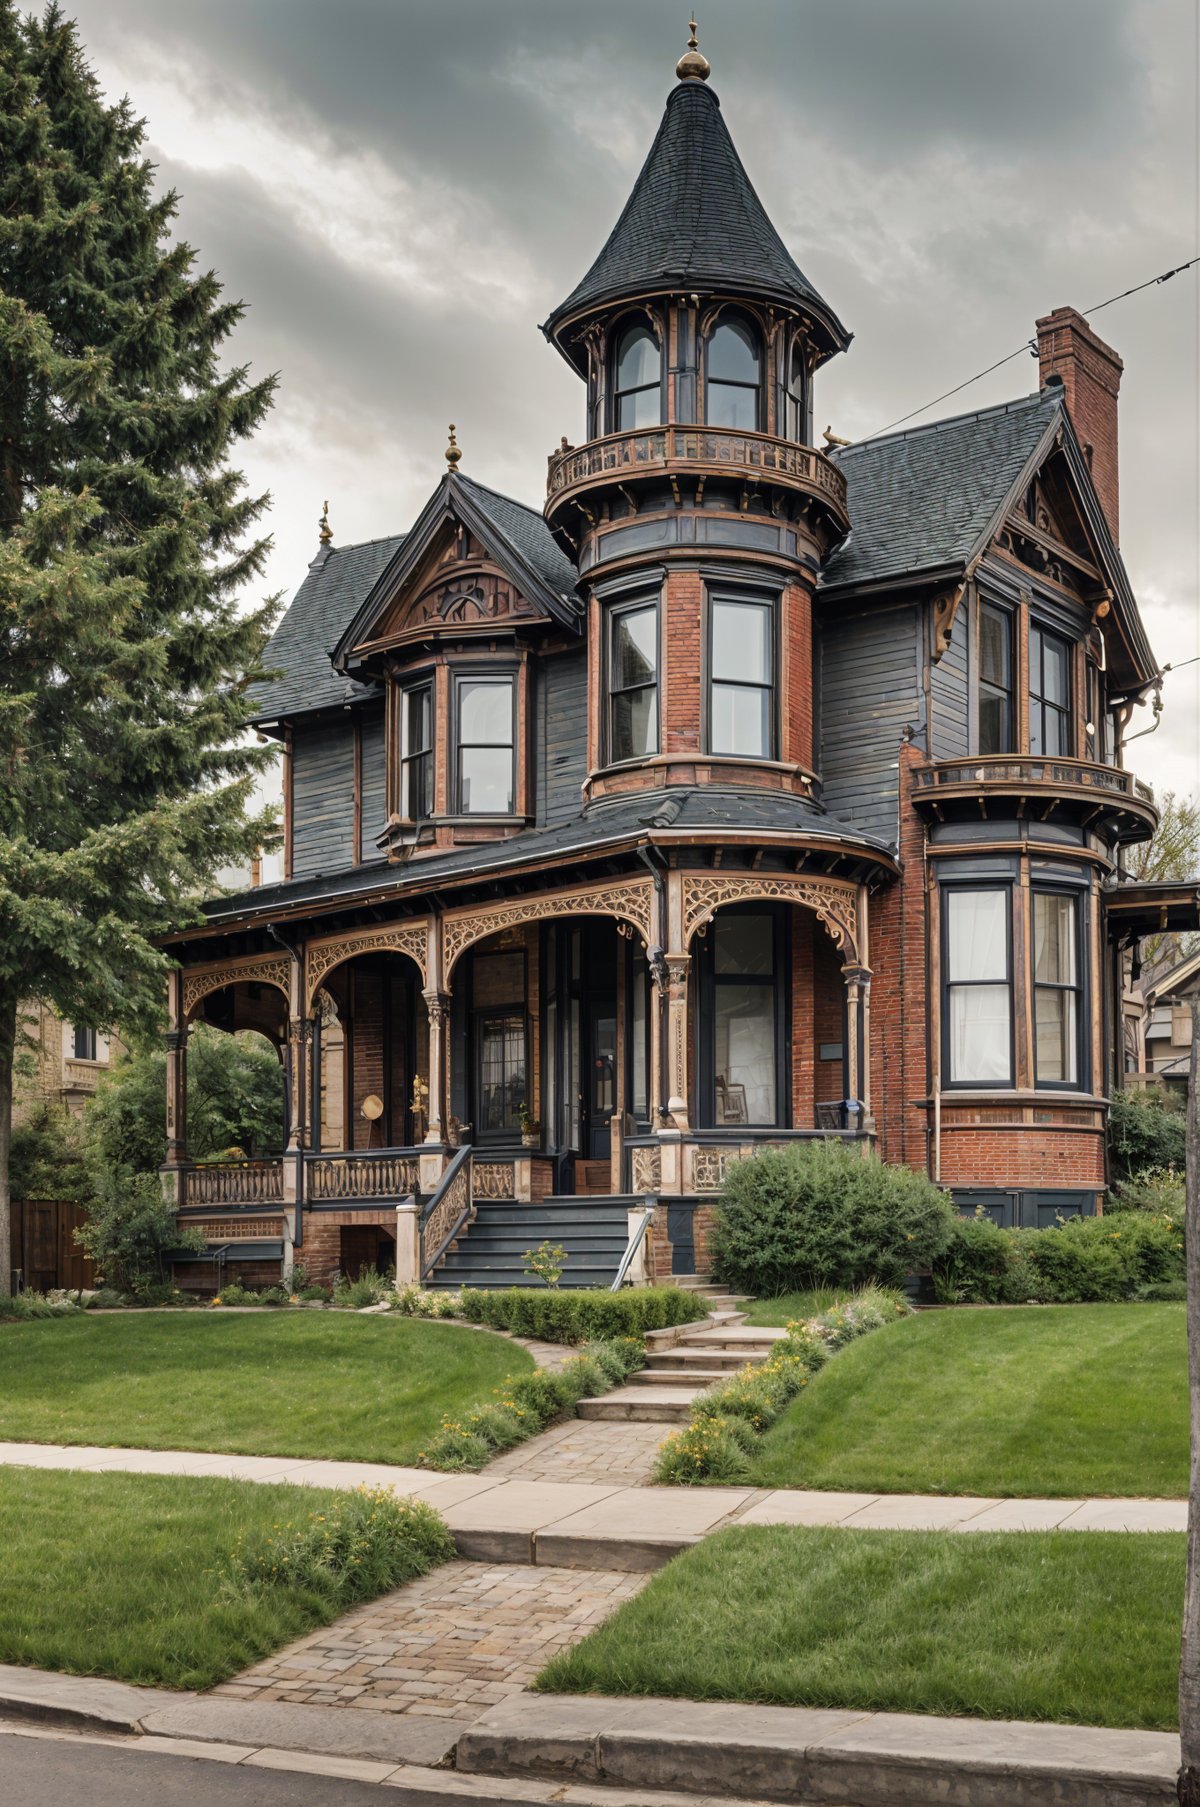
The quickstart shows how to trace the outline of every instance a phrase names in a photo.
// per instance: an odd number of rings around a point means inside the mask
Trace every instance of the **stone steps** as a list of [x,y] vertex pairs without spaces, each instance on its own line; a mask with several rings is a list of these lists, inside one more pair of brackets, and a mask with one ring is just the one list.
[[692,1401],[705,1389],[691,1378],[679,1385],[648,1384],[640,1385],[628,1384],[599,1397],[580,1401],[576,1409],[580,1418],[595,1420],[682,1423],[687,1421]]

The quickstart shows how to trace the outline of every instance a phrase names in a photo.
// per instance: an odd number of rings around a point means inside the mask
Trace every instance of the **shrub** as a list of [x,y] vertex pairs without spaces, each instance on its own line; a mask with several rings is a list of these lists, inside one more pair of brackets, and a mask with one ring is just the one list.
[[481,1469],[494,1453],[493,1448],[482,1434],[462,1421],[445,1420],[426,1448],[418,1454],[418,1462],[423,1466],[446,1472]]
[[541,1280],[548,1288],[557,1288],[568,1259],[567,1250],[560,1244],[552,1244],[547,1240],[543,1240],[536,1249],[526,1250],[523,1256],[523,1266],[525,1274]]
[[199,1233],[177,1227],[174,1209],[165,1198],[157,1175],[105,1170],[97,1176],[95,1196],[86,1203],[87,1221],[76,1232],[76,1239],[91,1257],[104,1281],[121,1292],[143,1298],[153,1286],[170,1286],[170,1256],[173,1251],[199,1252],[205,1245]]
[[303,1588],[326,1598],[342,1609],[392,1589],[453,1558],[456,1550],[448,1528],[432,1507],[422,1502],[397,1498],[390,1489],[360,1489],[337,1497],[324,1512],[310,1512],[305,1518],[276,1526],[272,1535],[249,1543],[240,1541],[230,1557],[230,1584],[242,1590],[275,1587]]
[[304,1287],[298,1295],[302,1302],[330,1302],[332,1295],[330,1289],[324,1286],[313,1284]]
[[1128,1179],[1116,1182],[1106,1205],[1106,1211],[1139,1211],[1169,1218],[1182,1230],[1185,1218],[1185,1183],[1183,1171],[1170,1167],[1144,1169]]
[[111,1288],[103,1287],[96,1291],[86,1300],[87,1309],[113,1309],[122,1306],[125,1302],[123,1295]]
[[677,1485],[738,1482],[745,1477],[748,1466],[744,1432],[734,1419],[710,1414],[694,1420],[689,1426],[667,1438],[660,1448],[653,1477],[660,1484]]
[[647,1331],[697,1320],[707,1315],[707,1305],[684,1288],[668,1287],[629,1288],[617,1293],[593,1289],[552,1290],[516,1288],[488,1291],[463,1288],[461,1295],[461,1314],[469,1321],[535,1339],[575,1345],[591,1339],[641,1335]]
[[770,1295],[826,1284],[858,1287],[872,1282],[896,1285],[915,1269],[927,1267],[946,1247],[955,1215],[948,1196],[921,1174],[864,1157],[835,1141],[817,1141],[763,1151],[730,1167],[709,1243],[716,1277],[740,1290]]
[[238,1307],[257,1306],[260,1302],[260,1294],[255,1290],[248,1288],[236,1280],[228,1282],[214,1300],[216,1304],[229,1307]]
[[359,1309],[391,1299],[394,1290],[392,1279],[379,1273],[373,1266],[368,1266],[354,1279],[339,1276],[333,1289],[333,1303],[338,1306]]
[[406,1315],[436,1319],[445,1319],[461,1315],[461,1295],[457,1291],[425,1290],[413,1284],[398,1291],[392,1302],[394,1309]]
[[93,1185],[79,1124],[66,1108],[45,1103],[37,1107],[26,1121],[12,1128],[10,1163],[10,1193],[14,1201],[63,1201],[83,1205],[91,1197]]
[[1186,1302],[1188,1292],[1186,1280],[1177,1280],[1144,1285],[1138,1288],[1134,1298],[1140,1302]]
[[69,1315],[79,1308],[67,1300],[54,1302],[39,1292],[26,1291],[16,1295],[0,1294],[0,1319],[34,1320]]
[[1158,1088],[1117,1091],[1110,1101],[1108,1136],[1113,1174],[1118,1179],[1127,1179],[1149,1168],[1184,1168],[1186,1127],[1183,1108],[1174,1094]]
[[1140,1296],[1144,1286],[1179,1282],[1184,1276],[1183,1228],[1171,1217],[1141,1209],[1121,1210],[1094,1217],[1071,1219],[1049,1229],[1006,1230],[977,1217],[955,1224],[949,1246],[932,1271],[936,1297],[943,1303],[1069,1303],[1130,1300]]

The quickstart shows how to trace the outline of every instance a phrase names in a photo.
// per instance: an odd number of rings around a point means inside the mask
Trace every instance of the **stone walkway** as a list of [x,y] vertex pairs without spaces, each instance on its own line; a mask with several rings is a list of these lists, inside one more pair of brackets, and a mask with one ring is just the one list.
[[457,1561],[357,1609],[213,1690],[216,1697],[350,1707],[462,1720],[521,1692],[553,1655],[583,1637],[650,1578],[645,1574],[474,1563]]
[[491,1461],[485,1473],[528,1480],[594,1482],[639,1486],[650,1482],[658,1450],[671,1428],[657,1423],[608,1423],[575,1419],[562,1422]]

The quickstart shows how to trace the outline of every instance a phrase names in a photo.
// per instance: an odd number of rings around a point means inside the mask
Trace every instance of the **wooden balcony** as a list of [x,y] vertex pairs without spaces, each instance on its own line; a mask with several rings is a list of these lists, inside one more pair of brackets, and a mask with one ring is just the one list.
[[914,803],[939,820],[1003,818],[1071,821],[1100,832],[1107,827],[1122,841],[1147,840],[1157,826],[1158,814],[1151,788],[1126,770],[1086,760],[1001,754],[938,762],[916,772]]
[[723,479],[746,491],[785,491],[822,505],[843,533],[849,524],[844,475],[828,457],[811,447],[764,434],[694,425],[662,425],[638,431],[613,434],[552,454],[549,461],[546,517],[550,524],[569,504],[606,487],[625,490],[648,479],[659,481],[687,478],[692,490]]

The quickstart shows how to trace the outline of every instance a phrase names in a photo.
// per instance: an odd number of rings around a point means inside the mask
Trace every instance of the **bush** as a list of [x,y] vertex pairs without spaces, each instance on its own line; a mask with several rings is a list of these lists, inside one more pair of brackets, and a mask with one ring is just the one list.
[[1149,1168],[1184,1168],[1186,1127],[1183,1107],[1174,1094],[1158,1088],[1117,1091],[1110,1102],[1108,1133],[1112,1170],[1116,1179],[1127,1179]]
[[278,1526],[274,1535],[238,1545],[230,1557],[230,1584],[241,1590],[276,1587],[301,1588],[320,1595],[341,1610],[395,1588],[456,1555],[450,1531],[432,1507],[422,1502],[397,1498],[390,1489],[370,1490],[362,1488],[338,1497],[324,1512],[309,1513],[304,1519]]
[[573,1345],[592,1339],[643,1335],[646,1331],[698,1320],[707,1315],[707,1304],[682,1287],[638,1287],[615,1293],[591,1289],[562,1290],[514,1288],[494,1291],[462,1289],[460,1310],[466,1320],[535,1339]]
[[949,1245],[932,1269],[935,1295],[942,1303],[1069,1303],[1131,1300],[1141,1296],[1143,1287],[1181,1282],[1184,1276],[1183,1228],[1171,1217],[1141,1209],[1121,1210],[1096,1217],[1070,1219],[1050,1229],[1005,1230],[981,1218],[961,1220],[954,1226]]
[[1144,1169],[1128,1179],[1116,1182],[1106,1204],[1106,1211],[1139,1211],[1169,1218],[1182,1230],[1185,1218],[1185,1181],[1183,1171],[1172,1167]]
[[392,1300],[394,1290],[392,1278],[381,1274],[372,1266],[368,1266],[354,1279],[339,1277],[334,1286],[332,1295],[333,1303],[338,1306],[358,1309]]
[[1145,1285],[1136,1290],[1135,1299],[1139,1302],[1186,1302],[1188,1293],[1186,1280],[1178,1280]]
[[922,1174],[862,1156],[835,1141],[814,1141],[763,1151],[730,1167],[710,1240],[715,1276],[736,1289],[767,1296],[824,1285],[859,1287],[873,1282],[898,1286],[913,1270],[928,1267],[946,1247],[955,1218],[951,1200]]
[[23,1124],[13,1126],[10,1159],[10,1191],[13,1201],[61,1201],[84,1205],[92,1196],[93,1184],[79,1124],[65,1108],[42,1103]]
[[214,1299],[214,1303],[233,1308],[257,1306],[262,1302],[260,1293],[235,1280],[226,1283],[218,1296]]
[[425,1290],[413,1284],[398,1291],[392,1302],[394,1309],[406,1315],[434,1319],[446,1319],[461,1315],[461,1296],[457,1291]]
[[332,1295],[331,1290],[327,1287],[315,1284],[302,1287],[298,1295],[301,1301],[306,1303],[317,1302],[330,1302]]
[[735,1419],[712,1415],[697,1418],[687,1428],[668,1437],[660,1449],[654,1473],[654,1481],[668,1485],[693,1485],[707,1483],[731,1483],[744,1479],[748,1464],[743,1432]]
[[76,1239],[92,1258],[104,1282],[122,1292],[143,1298],[152,1287],[170,1287],[170,1256],[173,1251],[200,1252],[205,1242],[197,1232],[177,1228],[174,1208],[166,1201],[157,1175],[104,1170],[97,1177],[95,1197],[86,1204],[87,1220],[76,1232]]
[[34,1320],[69,1315],[80,1308],[67,1300],[52,1301],[42,1294],[34,1291],[26,1291],[17,1295],[0,1294],[0,1319]]

